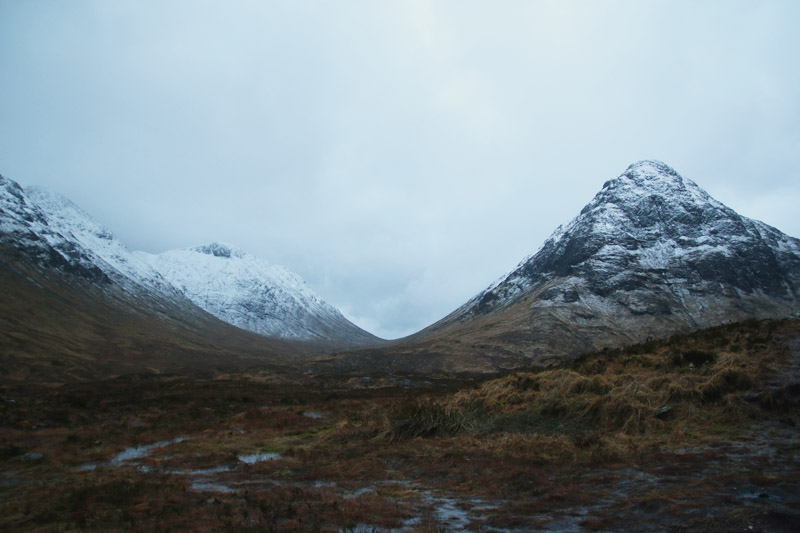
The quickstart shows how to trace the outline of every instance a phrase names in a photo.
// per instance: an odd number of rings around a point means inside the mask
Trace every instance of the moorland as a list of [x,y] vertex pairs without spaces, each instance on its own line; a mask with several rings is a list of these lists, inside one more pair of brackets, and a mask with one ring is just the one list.
[[553,366],[482,378],[408,375],[330,374],[257,369],[228,372],[208,370],[204,375],[146,374],[62,384],[5,384],[0,394],[0,529],[7,531],[230,531],[437,531],[460,530],[491,531],[793,531],[800,522],[800,427],[800,321],[786,319],[731,324],[618,349],[608,349]]

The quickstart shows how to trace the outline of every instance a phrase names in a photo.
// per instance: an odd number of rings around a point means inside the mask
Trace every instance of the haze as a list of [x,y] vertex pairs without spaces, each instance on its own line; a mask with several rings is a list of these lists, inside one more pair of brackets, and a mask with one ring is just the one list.
[[111,229],[129,248],[157,252],[215,241],[224,241],[298,272],[320,295],[365,329],[388,339],[410,334],[443,317],[536,250],[557,226],[572,219],[603,185],[637,159],[661,159],[742,214],[762,220],[790,234],[800,236],[800,178],[800,3],[792,1],[444,2],[387,1],[383,2],[16,1],[0,0],[0,173],[25,185],[42,185],[66,195]]

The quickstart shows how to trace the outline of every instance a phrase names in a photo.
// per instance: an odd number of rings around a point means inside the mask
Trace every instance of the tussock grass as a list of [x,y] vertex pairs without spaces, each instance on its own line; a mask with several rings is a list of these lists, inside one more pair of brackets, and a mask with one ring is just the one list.
[[637,446],[658,441],[678,443],[710,426],[736,425],[756,413],[756,409],[742,399],[743,394],[756,388],[770,372],[782,355],[778,349],[766,349],[777,326],[775,322],[754,322],[708,330],[692,335],[647,343],[620,350],[609,350],[584,357],[556,368],[533,372],[518,373],[492,380],[475,389],[465,389],[441,399],[421,398],[407,401],[388,413],[385,437],[391,440],[475,432],[561,434],[577,449],[604,446]]
[[387,414],[388,428],[380,435],[391,442],[416,437],[430,437],[438,435],[451,435],[466,432],[474,432],[487,425],[487,413],[479,403],[475,402],[470,405],[445,402],[427,397],[408,399],[390,408]]
[[[415,518],[414,529],[436,531],[453,525],[438,517],[435,507],[455,500],[467,507],[484,500],[497,506],[473,512],[471,528],[536,530],[589,505],[602,504],[603,510],[582,516],[584,530],[607,530],[627,526],[643,514],[660,513],[664,520],[698,513],[709,519],[692,529],[705,530],[731,509],[745,508],[735,496],[720,496],[720,487],[762,486],[797,493],[796,442],[782,440],[768,462],[760,450],[775,437],[762,430],[797,420],[794,371],[775,374],[790,363],[789,352],[781,352],[781,323],[751,323],[725,327],[618,350],[606,350],[551,369],[516,373],[482,382],[467,380],[427,389],[350,387],[352,375],[324,387],[264,383],[249,379],[112,381],[88,385],[76,384],[57,389],[0,389],[0,465],[6,476],[0,491],[0,531],[143,531],[166,530],[229,531],[330,531],[402,528]],[[179,435],[193,438],[154,451],[148,458],[112,467],[107,463],[124,448],[173,439]],[[280,452],[280,459],[243,465],[237,456],[257,452]],[[194,481],[206,478],[235,492],[194,489]],[[786,339],[800,336],[800,321],[786,325]],[[725,465],[735,455],[740,472],[706,464]],[[189,474],[189,470],[209,470],[227,466],[217,473]],[[784,386],[774,387],[777,375],[789,379]],[[94,471],[77,468],[90,463],[101,464]],[[308,411],[324,413],[322,419],[305,416]],[[747,426],[756,418],[765,420],[766,425]]]

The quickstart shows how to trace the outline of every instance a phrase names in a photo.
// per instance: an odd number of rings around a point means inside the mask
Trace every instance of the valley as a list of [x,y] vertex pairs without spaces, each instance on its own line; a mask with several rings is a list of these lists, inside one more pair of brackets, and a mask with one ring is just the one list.
[[445,317],[406,338],[384,341],[361,329],[315,294],[296,273],[218,242],[156,254],[132,252],[108,230],[66,198],[0,177],[0,529],[7,531],[601,531],[793,531],[800,520],[800,320],[800,241],[762,223],[739,215],[662,162],[639,161],[608,182],[582,211],[514,269]]
[[527,0],[495,3],[449,0],[319,1],[0,1],[0,533],[284,533],[797,533],[800,525],[800,1]]
[[514,373],[489,379],[406,376],[305,374],[262,371],[211,374],[190,380],[180,375],[148,375],[47,387],[21,384],[3,387],[0,408],[0,529],[33,531],[68,530],[327,531],[633,531],[676,530],[792,531],[800,517],[799,415],[800,332],[800,321],[782,320],[733,324],[620,349],[602,351],[549,369]]

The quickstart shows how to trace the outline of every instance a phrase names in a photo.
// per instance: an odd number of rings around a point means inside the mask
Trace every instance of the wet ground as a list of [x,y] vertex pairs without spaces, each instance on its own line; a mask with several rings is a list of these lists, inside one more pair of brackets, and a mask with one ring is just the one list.
[[[77,471],[134,469],[143,474],[183,477],[189,490],[206,496],[206,504],[243,495],[251,496],[280,489],[303,495],[304,499],[341,502],[377,499],[391,500],[399,508],[395,526],[365,523],[349,524],[356,531],[532,531],[570,532],[589,531],[652,531],[657,530],[796,531],[800,520],[800,429],[788,421],[757,424],[735,442],[720,441],[712,445],[639,455],[635,463],[595,469],[545,469],[551,484],[560,482],[571,489],[572,495],[543,494],[520,501],[512,498],[469,495],[440,489],[424,476],[412,478],[397,471],[398,479],[363,479],[363,485],[353,489],[354,479],[341,484],[327,480],[288,481],[280,470],[270,470],[271,476],[257,470],[260,463],[271,462],[289,469],[297,463],[287,462],[277,453],[238,454],[236,460],[197,468],[180,468],[184,458],[173,454],[177,445],[203,436],[182,435],[169,440],[127,447],[106,462],[78,465]],[[13,479],[5,478],[6,485],[13,485]],[[571,502],[579,494],[580,503]],[[324,416],[309,417],[318,421]]]
[[[692,435],[676,439],[680,429],[665,422],[662,442],[651,437],[622,450],[602,446],[580,435],[492,430],[392,441],[383,437],[388,409],[413,393],[408,387],[344,389],[266,385],[246,380],[204,381],[109,382],[51,389],[6,389],[0,393],[0,531],[114,530],[279,531],[755,531],[800,531],[800,412],[796,403],[800,378],[800,341],[790,341],[787,361],[772,379],[742,396],[746,420],[716,425],[714,420],[700,417]],[[446,395],[453,389],[414,389],[413,394]]]

